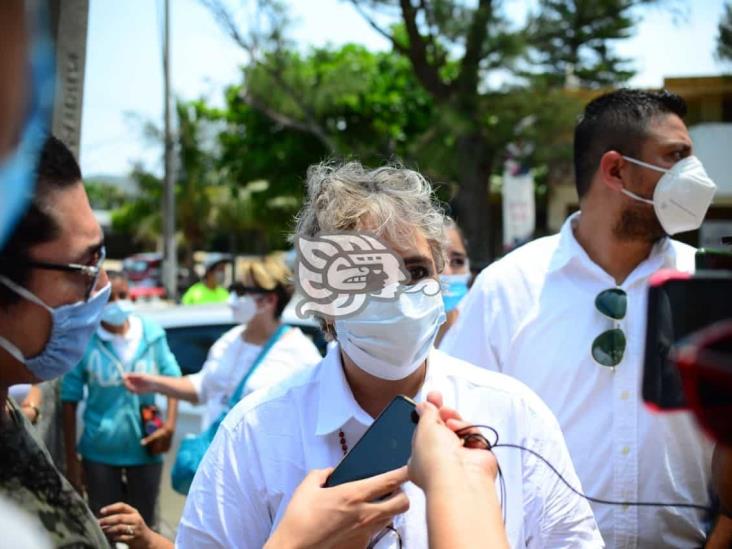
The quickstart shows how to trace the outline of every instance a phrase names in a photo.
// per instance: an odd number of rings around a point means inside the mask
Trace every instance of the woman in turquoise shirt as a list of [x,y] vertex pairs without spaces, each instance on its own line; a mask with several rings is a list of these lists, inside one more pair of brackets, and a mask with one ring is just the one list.
[[[63,378],[61,389],[67,453],[67,477],[78,490],[86,490],[90,507],[97,516],[102,507],[120,501],[137,508],[147,524],[155,524],[154,513],[159,492],[162,469],[162,454],[169,449],[176,422],[177,400],[168,398],[168,416],[161,425],[144,430],[140,407],[155,404],[155,394],[135,395],[125,389],[122,376],[133,371],[177,377],[181,375],[179,366],[167,343],[164,329],[147,319],[133,314],[126,277],[118,273],[108,273],[112,287],[110,300],[105,309],[101,326],[94,335],[81,362]],[[77,448],[82,459],[80,463],[76,451],[76,410],[78,402],[84,399],[84,387],[87,391],[83,433]]]

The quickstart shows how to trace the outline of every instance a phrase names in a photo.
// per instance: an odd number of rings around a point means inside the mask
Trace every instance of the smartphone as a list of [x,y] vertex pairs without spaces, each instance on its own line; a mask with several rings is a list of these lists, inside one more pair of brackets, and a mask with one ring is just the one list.
[[644,401],[653,408],[664,410],[687,409],[688,404],[684,395],[681,376],[677,367],[669,355],[674,346],[701,329],[717,321],[732,318],[732,275],[723,271],[707,271],[693,275],[664,269],[651,277],[648,298],[648,309],[642,392]]
[[325,486],[330,487],[353,481],[364,479],[396,469],[406,465],[411,454],[412,439],[418,420],[414,401],[402,395],[397,395],[375,420],[366,432],[344,457],[326,481]]
[[142,423],[143,433],[144,437],[148,436],[163,426],[163,419],[157,406],[153,405],[140,405],[140,415]]

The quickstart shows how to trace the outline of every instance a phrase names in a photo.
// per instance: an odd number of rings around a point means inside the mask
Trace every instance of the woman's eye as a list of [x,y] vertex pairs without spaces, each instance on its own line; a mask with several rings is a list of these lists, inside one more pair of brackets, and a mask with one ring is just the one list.
[[425,267],[419,266],[409,268],[410,278],[410,283],[414,284],[419,281],[430,276],[429,271]]

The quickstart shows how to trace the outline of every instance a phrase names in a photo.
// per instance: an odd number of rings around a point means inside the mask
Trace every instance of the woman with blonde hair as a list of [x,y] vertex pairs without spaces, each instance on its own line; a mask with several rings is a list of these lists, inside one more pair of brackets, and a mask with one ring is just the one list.
[[297,328],[281,324],[281,315],[292,295],[291,274],[279,255],[271,255],[245,263],[242,277],[235,285],[228,301],[238,325],[225,333],[211,347],[206,361],[199,372],[178,378],[141,374],[127,374],[125,384],[130,391],[137,393],[155,392],[194,403],[205,403],[207,407],[204,428],[214,422],[227,407],[232,394],[244,377],[248,376],[242,392],[242,398],[257,389],[276,384],[298,371],[316,365],[322,358],[312,341]]

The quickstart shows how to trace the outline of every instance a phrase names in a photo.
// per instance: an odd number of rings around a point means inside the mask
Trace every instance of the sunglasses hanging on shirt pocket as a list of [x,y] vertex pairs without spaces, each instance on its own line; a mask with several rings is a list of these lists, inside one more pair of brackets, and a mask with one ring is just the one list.
[[626,337],[620,326],[620,320],[624,319],[627,311],[627,294],[621,288],[610,288],[599,293],[595,300],[595,309],[605,317],[613,321],[613,327],[603,332],[594,339],[591,348],[591,355],[596,362],[603,366],[614,368],[622,361],[626,347]]

